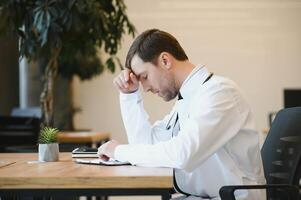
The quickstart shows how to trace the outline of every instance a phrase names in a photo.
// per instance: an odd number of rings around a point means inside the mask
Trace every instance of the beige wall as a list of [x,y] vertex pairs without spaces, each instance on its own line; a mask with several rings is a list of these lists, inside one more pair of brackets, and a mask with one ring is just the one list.
[[[156,27],[165,30],[176,36],[186,51],[191,61],[196,64],[205,64],[212,72],[229,77],[238,83],[242,89],[255,114],[259,130],[268,126],[267,119],[268,112],[280,109],[283,105],[282,88],[301,88],[301,28],[300,24],[301,16],[301,0],[258,0],[254,1],[244,0],[230,0],[226,1],[216,0],[136,0],[126,0],[125,2],[128,7],[128,14],[140,34],[145,29]],[[77,128],[91,128],[95,130],[110,130],[113,134],[113,138],[126,142],[123,125],[121,120],[119,108],[118,93],[112,85],[113,76],[108,72],[91,81],[82,83],[76,80],[74,84],[75,103],[83,109],[82,113],[76,115],[75,122]],[[150,114],[152,120],[162,117],[172,107],[172,102],[167,104],[156,96],[147,93],[145,97],[145,105]],[[131,37],[125,37],[119,56],[123,62],[132,39]]]

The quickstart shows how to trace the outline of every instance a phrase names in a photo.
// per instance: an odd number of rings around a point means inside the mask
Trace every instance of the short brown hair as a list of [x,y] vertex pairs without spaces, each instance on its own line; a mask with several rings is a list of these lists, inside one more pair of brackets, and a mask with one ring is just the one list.
[[149,29],[140,34],[134,41],[131,46],[126,57],[125,67],[131,68],[131,62],[133,57],[136,53],[144,62],[151,62],[156,65],[157,58],[159,54],[165,51],[169,53],[174,56],[178,60],[182,60],[180,61],[189,60],[186,54],[175,37],[168,33],[157,29]]

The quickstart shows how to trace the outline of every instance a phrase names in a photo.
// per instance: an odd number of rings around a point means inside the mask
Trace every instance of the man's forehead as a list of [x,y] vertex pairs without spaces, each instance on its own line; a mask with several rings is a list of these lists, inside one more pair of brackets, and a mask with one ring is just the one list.
[[136,54],[135,54],[132,59],[131,62],[131,68],[133,72],[135,75],[139,75],[147,70],[147,64]]

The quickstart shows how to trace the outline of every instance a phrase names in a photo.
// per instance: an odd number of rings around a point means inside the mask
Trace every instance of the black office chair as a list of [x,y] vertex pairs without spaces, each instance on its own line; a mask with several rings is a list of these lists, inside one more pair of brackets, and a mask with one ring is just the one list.
[[266,189],[267,193],[267,200],[296,200],[300,199],[299,188],[301,173],[301,107],[295,107],[284,109],[278,112],[272,124],[271,128],[263,145],[261,152],[263,162],[264,172],[267,183],[266,185],[249,185],[223,186],[219,192],[222,200],[235,200],[234,193],[235,190],[254,189]]
[[40,119],[35,117],[22,117],[4,116],[0,116],[0,152],[37,152],[37,144],[40,128]]

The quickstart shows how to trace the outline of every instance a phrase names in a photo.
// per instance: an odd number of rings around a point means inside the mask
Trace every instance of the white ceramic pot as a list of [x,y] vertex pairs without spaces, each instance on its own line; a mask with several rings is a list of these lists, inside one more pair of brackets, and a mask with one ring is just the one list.
[[59,157],[59,147],[58,143],[52,143],[48,144],[39,144],[39,161],[49,162],[58,161]]

